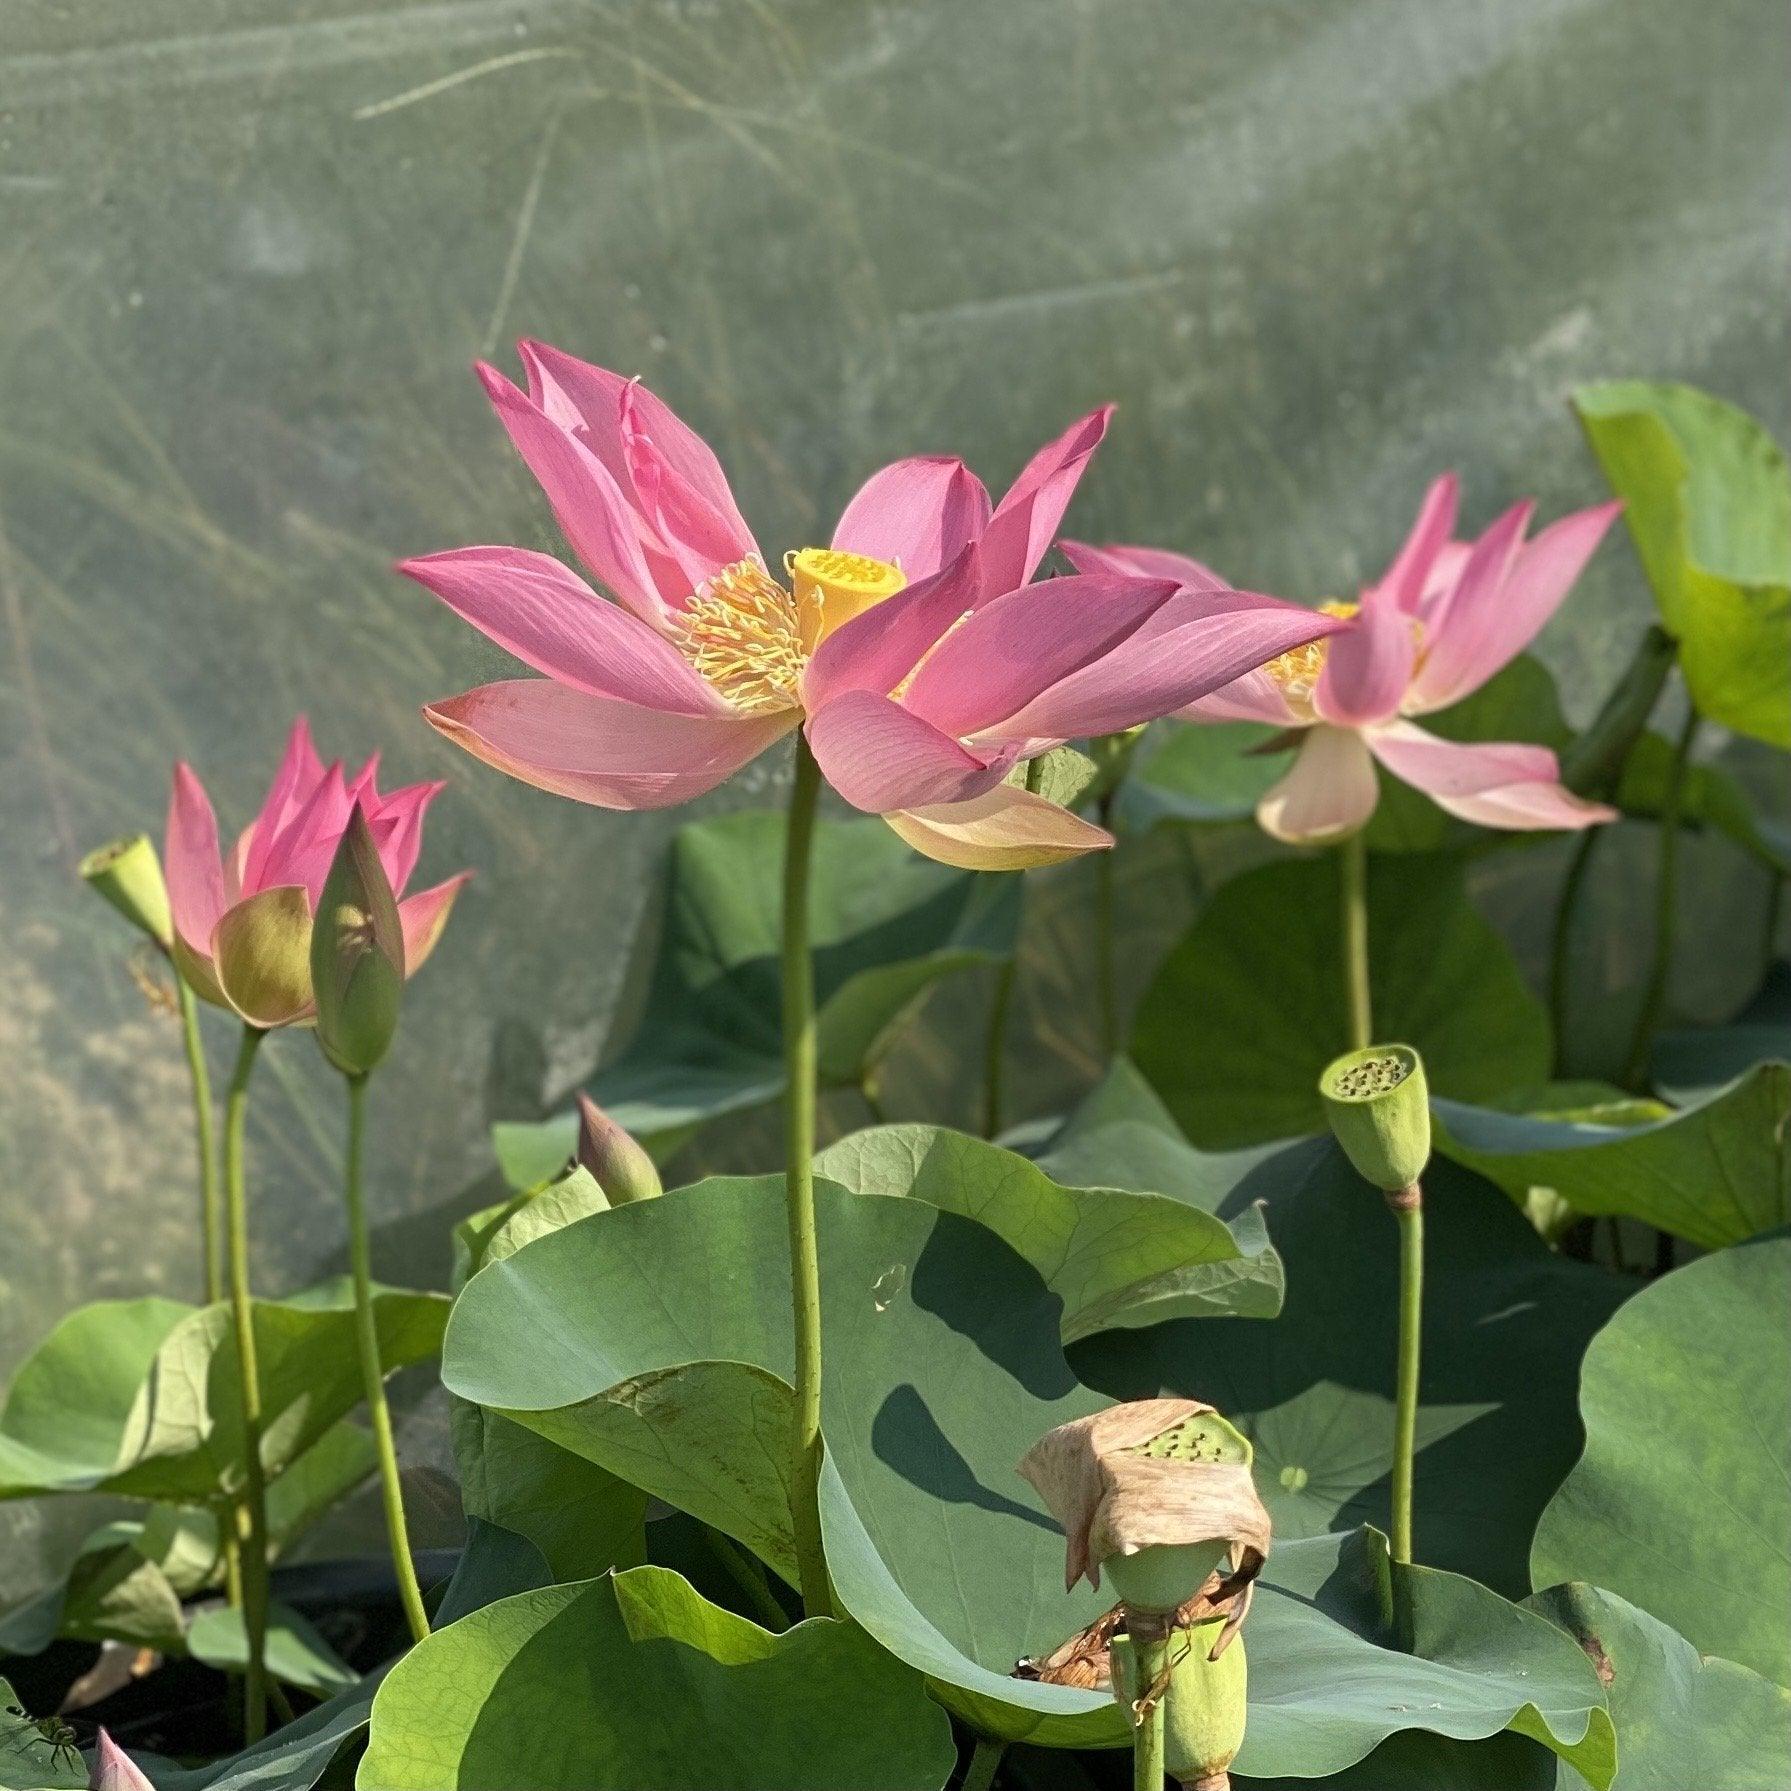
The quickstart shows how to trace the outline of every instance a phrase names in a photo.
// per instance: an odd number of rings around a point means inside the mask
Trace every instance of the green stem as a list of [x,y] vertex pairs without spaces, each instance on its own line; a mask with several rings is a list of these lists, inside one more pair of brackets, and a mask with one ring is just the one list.
[[1552,929],[1549,977],[1549,1003],[1558,1069],[1563,1055],[1570,990],[1570,965],[1574,915],[1593,855],[1605,829],[1593,827],[1581,832],[1559,894]]
[[1413,1463],[1420,1380],[1423,1268],[1423,1225],[1421,1189],[1417,1183],[1387,1196],[1398,1222],[1400,1256],[1398,1353],[1392,1498],[1392,1554],[1395,1561],[1410,1563],[1413,1549]]
[[265,1652],[269,1594],[268,1535],[265,1480],[261,1458],[262,1410],[251,1297],[244,1167],[244,1136],[249,1084],[264,1031],[246,1024],[228,1088],[225,1108],[224,1181],[229,1293],[237,1357],[242,1437],[243,1494],[238,1507],[238,1575],[247,1644],[244,1721],[245,1742],[252,1744],[265,1736],[267,1691]]
[[985,1048],[984,1105],[983,1135],[992,1140],[998,1136],[1003,1122],[1003,1074],[1007,1025],[1017,968],[1017,957],[1010,956],[999,966],[992,998]]
[[1367,852],[1365,836],[1360,830],[1340,843],[1338,849],[1341,901],[1342,950],[1349,1029],[1347,1049],[1365,1049],[1372,1041],[1367,892]]
[[175,982],[192,1089],[200,1176],[205,1302],[214,1305],[224,1299],[226,1282],[223,1198],[218,1174],[210,1080],[199,1023],[197,1001],[188,983],[176,972]]
[[[1165,1688],[1152,1699],[1145,1714],[1140,1716],[1134,1711],[1134,1791],[1162,1791],[1165,1772],[1164,1751],[1164,1709],[1168,1694]],[[1164,1674],[1170,1638],[1166,1632],[1155,1637],[1133,1636],[1136,1682],[1140,1699],[1146,1697]]]
[[[1109,1064],[1117,1053],[1119,1041],[1117,982],[1115,959],[1116,881],[1113,857],[1114,849],[1110,847],[1096,854],[1096,934],[1098,1003],[1102,1063]],[[1111,797],[1102,797],[1096,806],[1099,824],[1110,831]]]
[[978,1735],[974,1740],[972,1753],[958,1791],[990,1791],[1008,1744],[986,1736]]
[[1675,917],[1679,824],[1689,753],[1701,719],[1690,707],[1675,747],[1666,796],[1660,818],[1655,933],[1651,964],[1625,1070],[1625,1084],[1635,1091],[1646,1087],[1651,1045],[1662,1014],[1671,964]]
[[822,1344],[818,1249],[812,1166],[815,1142],[817,1051],[812,960],[809,941],[809,872],[820,772],[805,737],[798,734],[787,828],[783,888],[782,1001],[786,1087],[785,1111],[786,1197],[791,1272],[796,1403],[789,1494],[802,1600],[806,1616],[831,1615],[833,1610],[823,1551],[818,1502],[818,1478],[822,1461],[821,1416]]
[[348,1115],[344,1186],[346,1198],[358,1350],[378,1462],[386,1530],[402,1607],[414,1641],[421,1642],[431,1633],[410,1549],[392,1424],[380,1358],[378,1333],[373,1307],[369,1241],[363,1194],[363,1167],[367,1075],[347,1075]]
[[773,1593],[758,1561],[727,1536],[706,1525],[701,1532],[706,1546],[754,1610],[761,1625],[775,1633],[782,1633],[789,1628],[789,1618]]

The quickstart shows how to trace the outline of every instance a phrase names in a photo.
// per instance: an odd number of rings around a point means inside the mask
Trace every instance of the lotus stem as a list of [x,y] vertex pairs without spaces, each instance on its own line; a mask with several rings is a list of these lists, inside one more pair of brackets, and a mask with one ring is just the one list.
[[1007,1742],[979,1735],[974,1738],[973,1750],[958,1791],[990,1791],[1007,1749]]
[[1416,1181],[1407,1187],[1386,1195],[1399,1227],[1399,1317],[1394,1449],[1392,1477],[1392,1554],[1395,1561],[1409,1564],[1413,1558],[1413,1465],[1420,1382],[1423,1270],[1423,1224],[1421,1188]]
[[1549,976],[1549,1007],[1558,1068],[1563,1056],[1570,988],[1569,984],[1573,922],[1579,899],[1596,847],[1604,832],[1603,828],[1587,828],[1581,832],[1560,891],[1552,930]]
[[806,1617],[832,1615],[832,1603],[823,1550],[818,1501],[818,1480],[822,1457],[821,1421],[822,1351],[818,1247],[813,1178],[816,1113],[817,1050],[812,959],[809,940],[809,875],[821,773],[804,736],[798,734],[787,828],[783,887],[782,1000],[786,1085],[786,1196],[792,1291],[795,1403],[789,1495],[800,1590]]
[[1364,834],[1358,830],[1337,847],[1340,876],[1342,953],[1348,1018],[1348,1050],[1364,1050],[1372,1040],[1372,1018],[1370,989],[1367,890],[1367,848]]
[[701,1527],[701,1536],[710,1553],[752,1607],[758,1624],[774,1633],[782,1633],[789,1628],[788,1616],[772,1591],[759,1560],[723,1533],[707,1525]]
[[249,1085],[264,1031],[246,1024],[228,1087],[225,1113],[224,1182],[229,1292],[237,1356],[243,1460],[243,1494],[238,1506],[238,1576],[247,1647],[247,1666],[244,1682],[244,1740],[251,1745],[265,1736],[267,1714],[266,1637],[269,1597],[268,1532],[265,1479],[260,1455],[262,1414],[251,1294],[244,1168],[244,1137]]
[[1010,956],[999,966],[992,998],[985,1049],[984,1104],[983,1133],[991,1140],[998,1136],[1003,1124],[1004,1081],[1003,1074],[1007,1025],[1017,968],[1017,957]]
[[1651,1047],[1660,1020],[1671,966],[1677,886],[1677,855],[1680,819],[1689,754],[1701,720],[1695,708],[1690,708],[1676,743],[1660,819],[1654,943],[1651,964],[1625,1070],[1625,1084],[1635,1090],[1646,1088]]
[[363,1169],[367,1075],[345,1076],[348,1111],[344,1186],[347,1210],[357,1344],[378,1463],[387,1536],[402,1607],[414,1641],[422,1642],[431,1632],[410,1548],[391,1417],[385,1389],[373,1303],[369,1240],[364,1208]]
[[198,1014],[198,1003],[189,985],[176,971],[175,983],[192,1089],[200,1179],[203,1252],[203,1279],[206,1304],[217,1304],[225,1298],[226,1279],[223,1201],[217,1166],[211,1087]]
[[1134,1791],[1162,1791],[1165,1773],[1164,1707],[1168,1694],[1166,1682],[1170,1633],[1162,1617],[1141,1621],[1135,1630],[1128,1626],[1135,1654],[1138,1697],[1133,1709]]
[[[1115,959],[1116,877],[1113,860],[1114,849],[1110,847],[1095,854],[1097,981],[1102,1064],[1109,1064],[1117,1053],[1119,1042],[1117,983]],[[1111,831],[1112,796],[1103,796],[1096,805],[1099,825]]]

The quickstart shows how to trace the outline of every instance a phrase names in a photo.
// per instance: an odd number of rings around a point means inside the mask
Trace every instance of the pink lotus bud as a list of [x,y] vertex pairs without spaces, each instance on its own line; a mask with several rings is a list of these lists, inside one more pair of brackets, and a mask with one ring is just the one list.
[[123,1749],[113,1741],[103,1726],[99,1732],[93,1767],[89,1783],[90,1791],[156,1791],[152,1782]]
[[348,1076],[366,1076],[383,1058],[396,1031],[404,982],[404,943],[397,905],[363,811],[357,807],[341,840],[320,897],[310,940],[310,967],[320,1045],[333,1065]]
[[654,1162],[642,1145],[583,1092],[577,1097],[580,1117],[576,1155],[578,1163],[590,1173],[614,1206],[661,1195],[663,1186]]

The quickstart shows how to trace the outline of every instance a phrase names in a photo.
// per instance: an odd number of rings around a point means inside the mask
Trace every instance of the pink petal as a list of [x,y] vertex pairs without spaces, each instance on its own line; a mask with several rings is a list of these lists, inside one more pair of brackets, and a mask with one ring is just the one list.
[[202,960],[209,956],[211,933],[228,905],[214,810],[201,782],[185,761],[176,763],[165,837],[164,872],[174,929],[186,946]]
[[869,690],[847,691],[808,716],[807,738],[830,785],[852,805],[871,813],[960,801],[982,793],[1002,778],[1013,761],[1012,753],[989,762],[966,751],[957,741],[899,703]]
[[362,800],[384,872],[395,894],[401,895],[420,855],[423,823],[428,807],[446,786],[441,780],[403,787],[372,803]]
[[1391,586],[1365,594],[1358,612],[1330,642],[1314,695],[1314,708],[1323,719],[1349,728],[1383,720],[1397,714],[1410,682],[1416,655],[1416,628],[1412,619],[1396,604]]
[[296,886],[305,888],[314,906],[355,804],[338,763],[329,766],[302,809],[286,825],[267,851],[258,882],[245,886],[244,895],[250,897],[272,887]]
[[739,549],[735,560],[756,552],[756,543],[738,509],[723,468],[710,446],[675,414],[671,407],[639,382],[581,360],[536,340],[525,339],[518,344],[533,398],[551,417],[572,429],[604,465],[620,488],[627,490],[627,461],[622,424],[624,395],[628,395],[638,432],[651,440],[659,459],[682,486],[723,524]]
[[[1026,706],[978,734],[979,739],[1043,738],[1072,739],[1119,731],[1185,708],[1291,648],[1338,631],[1340,620],[1301,606],[1252,593],[1211,591],[1176,595],[1129,638],[1050,688]],[[1036,588],[1043,592],[1075,581],[1062,579]]]
[[965,547],[981,538],[991,518],[991,504],[985,487],[960,459],[945,457],[915,457],[894,462],[870,477],[848,503],[833,533],[831,546],[900,566],[912,584],[930,577],[954,562]]
[[1301,743],[1290,771],[1260,798],[1256,811],[1259,824],[1272,836],[1290,844],[1316,844],[1338,839],[1359,829],[1371,818],[1379,796],[1373,762],[1359,732],[1321,724],[1310,729]]
[[848,690],[871,690],[882,696],[894,690],[945,634],[974,608],[983,584],[978,545],[970,542],[944,571],[914,583],[846,622],[826,636],[804,670],[802,686],[805,705],[813,711]]
[[1041,796],[1004,782],[988,792],[965,802],[885,813],[884,819],[903,841],[928,858],[968,870],[1015,871],[1057,863],[1113,844],[1112,835]]
[[1009,591],[1030,579],[1051,543],[1088,462],[1105,435],[1115,407],[1109,404],[1081,419],[1034,456],[996,507],[983,539],[985,567],[991,592]]
[[681,714],[585,694],[548,680],[514,680],[486,685],[424,707],[425,718],[442,734],[480,760],[524,782],[599,807],[627,809],[661,808],[687,801],[716,786],[797,724],[801,711],[791,709],[766,716]]
[[1509,829],[1579,829],[1617,818],[1615,809],[1581,799],[1560,785],[1558,760],[1548,748],[1522,743],[1459,743],[1443,740],[1403,720],[1367,731],[1366,743],[1376,758],[1395,776],[1430,795],[1447,813],[1484,826]]
[[105,1728],[101,1727],[98,1734],[94,1763],[89,1783],[90,1791],[156,1791],[152,1782],[123,1749],[114,1742]]
[[609,471],[579,437],[555,422],[532,400],[491,367],[479,363],[477,371],[492,404],[519,453],[541,485],[566,540],[599,580],[643,620],[656,624],[689,593],[674,587],[682,581],[668,568],[663,586],[648,564],[641,539],[649,528]]
[[1081,572],[1102,572],[1158,579],[1171,579],[1187,590],[1229,590],[1228,581],[1203,563],[1181,554],[1156,548],[1120,545],[1095,546],[1066,539],[1057,543],[1060,552]]
[[1309,718],[1297,715],[1290,705],[1280,684],[1264,669],[1258,667],[1174,712],[1177,718],[1193,722],[1243,720],[1269,723],[1281,727],[1304,725]]
[[631,613],[597,596],[577,575],[547,555],[512,547],[490,546],[448,551],[401,562],[397,569],[439,597],[452,610],[533,669],[585,692],[660,709],[695,714],[721,712],[726,703],[663,635]]
[[1415,613],[1428,587],[1438,555],[1451,540],[1459,505],[1459,479],[1454,472],[1442,474],[1428,488],[1413,528],[1376,588],[1386,591],[1393,605],[1408,614]]
[[398,910],[403,934],[406,976],[412,976],[433,951],[445,927],[451,908],[461,889],[471,878],[471,871],[461,873],[439,884],[417,893],[399,903]]
[[300,810],[324,777],[324,768],[316,752],[305,715],[294,719],[282,758],[261,809],[239,841],[234,860],[239,891],[264,887],[263,868],[274,841]]
[[[1175,587],[1168,582],[1079,574],[1018,588],[981,605],[923,661],[904,697],[906,706],[952,736],[965,737],[1023,710],[1039,693],[1109,653],[1173,598]],[[1020,737],[1010,728],[1005,737]]]
[[1460,587],[1429,627],[1429,654],[1416,680],[1414,712],[1446,706],[1478,687],[1525,649],[1554,614],[1622,508],[1614,502],[1571,513],[1550,525],[1514,554],[1502,582],[1496,586],[1480,579],[1472,593]]
[[1482,609],[1496,614],[1502,586],[1511,569],[1534,506],[1524,501],[1505,512],[1471,546],[1456,580],[1427,604],[1422,613],[1422,652],[1404,706],[1416,713],[1458,700],[1492,675],[1493,666],[1481,672],[1477,661],[1482,637],[1480,624],[1473,619]]

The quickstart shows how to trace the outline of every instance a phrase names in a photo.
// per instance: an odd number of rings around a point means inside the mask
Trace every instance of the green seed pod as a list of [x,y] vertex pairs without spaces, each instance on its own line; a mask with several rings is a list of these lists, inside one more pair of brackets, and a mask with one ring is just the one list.
[[579,1119],[576,1160],[593,1177],[613,1206],[658,1196],[663,1192],[662,1180],[650,1155],[640,1143],[583,1092],[578,1097]]
[[[1169,1773],[1191,1791],[1224,1791],[1229,1784],[1229,1768],[1244,1741],[1247,1712],[1247,1666],[1243,1634],[1236,1632],[1214,1658],[1210,1658],[1225,1628],[1225,1617],[1217,1616],[1188,1629],[1173,1632],[1168,1643],[1172,1669],[1164,1701],[1164,1762]],[[1111,1645],[1112,1680],[1115,1699],[1128,1708],[1140,1694],[1133,1643],[1127,1635],[1115,1635]]]
[[1429,1101],[1423,1063],[1415,1048],[1401,1044],[1387,1044],[1350,1052],[1334,1060],[1319,1079],[1319,1090],[1332,1131],[1361,1176],[1385,1192],[1395,1193],[1417,1184],[1429,1160],[1431,1145]]
[[310,936],[310,967],[320,1045],[332,1064],[348,1076],[366,1075],[383,1059],[397,1028],[405,975],[403,932],[396,901],[365,816],[358,805],[343,835],[321,893]]
[[172,946],[173,930],[169,899],[156,849],[146,835],[124,837],[85,856],[79,867],[81,876],[110,904],[165,951]]

